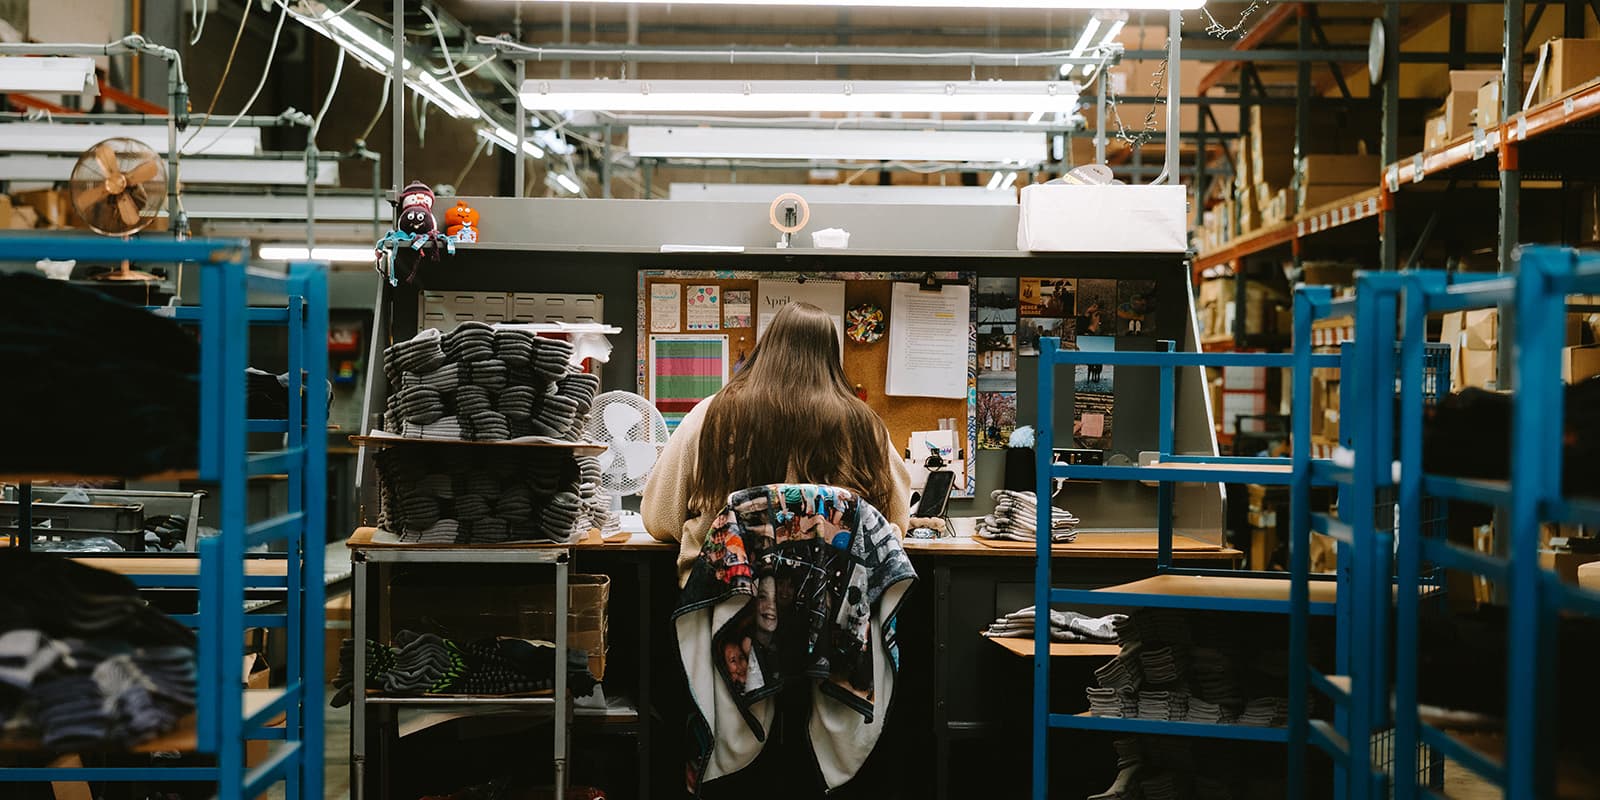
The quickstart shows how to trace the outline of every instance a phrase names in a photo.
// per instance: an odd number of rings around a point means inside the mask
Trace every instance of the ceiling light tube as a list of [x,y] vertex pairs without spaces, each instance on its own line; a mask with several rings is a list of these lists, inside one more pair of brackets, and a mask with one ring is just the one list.
[[578,194],[582,191],[580,185],[567,175],[562,173],[557,173],[555,176],[556,181],[564,188],[568,191],[574,194]]
[[[295,159],[274,160],[230,158],[193,158],[182,161],[181,179],[184,185],[289,186],[305,186],[306,170],[303,160]],[[76,163],[76,158],[60,155],[9,153],[0,156],[0,180],[57,182],[67,179]],[[316,186],[334,186],[338,185],[338,165],[330,160],[318,163]]]
[[408,79],[407,84],[424,97],[438,106],[451,116],[460,119],[477,119],[482,115],[475,104],[463,98],[445,86],[437,79],[427,72],[419,72],[414,80]]
[[[477,135],[481,138],[494,144],[509,152],[513,152],[515,148],[514,136],[509,130],[496,125],[491,127],[481,127],[477,129]],[[542,158],[546,153],[531,141],[524,139],[522,143],[522,150],[526,155],[536,158]]]
[[1000,171],[996,171],[992,175],[985,188],[989,191],[994,191],[998,189],[1004,177],[1004,173]]
[[0,92],[58,93],[72,95],[97,96],[99,92],[94,59],[87,57],[40,57],[8,56],[0,58]]
[[[76,155],[109,138],[131,138],[148,145],[158,153],[165,154],[168,149],[167,128],[159,125],[50,123],[46,122],[18,122],[0,125],[0,153],[70,153]],[[190,142],[188,136],[180,138],[183,153],[204,151],[209,155],[254,155],[261,152],[261,129],[238,127],[228,130],[216,126],[204,128]]]
[[300,261],[309,260],[339,262],[372,262],[375,257],[372,246],[317,246],[309,249],[302,245],[279,243],[261,245],[258,257],[264,261]]
[[[1102,52],[1117,39],[1126,23],[1126,17],[1113,20],[1097,46]],[[1092,74],[1097,65],[1085,64],[1082,68],[1082,75],[1086,77]],[[1067,72],[1071,72],[1069,67]]]
[[1018,173],[1014,171],[1011,171],[1006,173],[1000,182],[1000,188],[1009,188],[1014,185],[1018,177]]
[[1082,33],[1069,54],[1071,58],[1081,58],[1101,25],[1098,17],[1091,17],[1085,27]]
[[530,79],[521,86],[520,100],[528,110],[647,112],[672,111],[791,112],[1031,113],[1036,110],[1071,111],[1078,100],[1079,86],[1071,82],[1020,81],[838,81],[640,80],[578,80]]
[[[928,9],[970,9],[974,7],[972,0],[590,0],[597,4],[679,5],[804,6],[820,7],[837,6]],[[1136,10],[1191,10],[1203,7],[1206,0],[991,0],[980,7],[987,9],[1075,10],[1090,10],[1110,8]],[[532,0],[548,4],[564,2],[568,0]]]
[[1035,132],[956,131],[839,130],[798,128],[632,126],[628,128],[628,153],[639,158],[798,160],[867,160],[1040,163],[1046,158],[1046,140]]

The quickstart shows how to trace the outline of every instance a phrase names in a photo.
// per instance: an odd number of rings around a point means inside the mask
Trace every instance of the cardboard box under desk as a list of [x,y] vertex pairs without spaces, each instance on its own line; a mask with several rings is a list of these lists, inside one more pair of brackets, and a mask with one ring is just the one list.
[[[553,575],[534,581],[508,582],[501,578],[461,580],[452,575],[437,575],[430,570],[399,574],[389,584],[383,636],[392,641],[393,633],[403,629],[434,633],[464,643],[497,636],[532,640],[555,641],[555,603]],[[589,655],[589,672],[597,681],[604,678],[607,649],[609,579],[608,575],[569,574],[568,646]]]

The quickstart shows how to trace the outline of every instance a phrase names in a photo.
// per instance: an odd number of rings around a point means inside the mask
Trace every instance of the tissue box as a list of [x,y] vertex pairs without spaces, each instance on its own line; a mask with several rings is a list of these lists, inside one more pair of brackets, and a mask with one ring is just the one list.
[[1017,249],[1025,251],[1112,252],[1159,252],[1184,253],[1187,249],[1186,189],[1181,185],[1139,185],[1135,186],[1048,184],[1034,184],[1022,188]]

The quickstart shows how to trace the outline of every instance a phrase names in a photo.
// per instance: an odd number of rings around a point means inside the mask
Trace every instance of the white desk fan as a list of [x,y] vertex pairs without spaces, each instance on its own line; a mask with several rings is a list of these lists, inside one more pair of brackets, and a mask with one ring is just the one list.
[[637,394],[623,391],[610,391],[596,397],[584,430],[584,440],[607,444],[607,449],[596,457],[601,471],[600,490],[609,497],[605,519],[596,521],[604,539],[625,538],[628,529],[639,526],[622,526],[621,497],[639,494],[667,442],[669,434],[665,420],[649,400]]

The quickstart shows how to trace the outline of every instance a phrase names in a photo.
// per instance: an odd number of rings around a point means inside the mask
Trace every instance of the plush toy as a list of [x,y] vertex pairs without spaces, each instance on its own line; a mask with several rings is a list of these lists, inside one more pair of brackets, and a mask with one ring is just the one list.
[[398,280],[394,270],[385,267],[390,247],[407,247],[419,254],[428,253],[437,261],[441,248],[451,255],[455,255],[455,242],[438,229],[432,210],[436,198],[432,190],[424,183],[413,181],[401,191],[395,204],[396,210],[395,228],[376,243],[375,248],[379,270],[384,272],[391,285],[397,285]]
[[457,242],[476,242],[478,238],[479,213],[463,200],[458,200],[453,208],[448,209],[445,213],[446,233],[451,239]]

